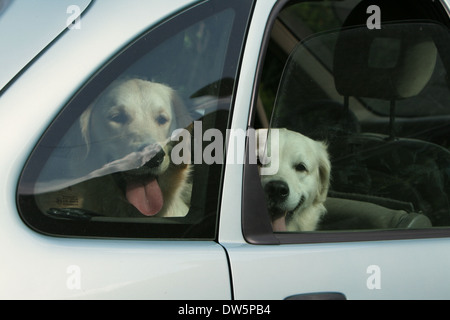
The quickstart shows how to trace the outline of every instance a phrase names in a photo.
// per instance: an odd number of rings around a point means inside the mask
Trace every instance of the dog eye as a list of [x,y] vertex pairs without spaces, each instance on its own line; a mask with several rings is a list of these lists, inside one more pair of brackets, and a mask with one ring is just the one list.
[[109,116],[109,120],[116,123],[120,124],[124,124],[128,122],[129,118],[126,113],[122,112],[117,112],[115,113],[114,113]]
[[169,121],[168,118],[163,115],[159,115],[156,119],[157,124],[159,125],[163,125],[167,123]]
[[306,164],[300,163],[295,166],[295,170],[299,172],[307,172],[307,169],[305,165]]

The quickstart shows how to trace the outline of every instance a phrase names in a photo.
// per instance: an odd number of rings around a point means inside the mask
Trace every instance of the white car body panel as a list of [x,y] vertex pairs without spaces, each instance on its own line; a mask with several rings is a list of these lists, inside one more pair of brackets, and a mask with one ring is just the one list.
[[[442,252],[448,252],[450,247],[450,239],[343,243],[328,244],[262,245],[253,245],[246,242],[242,235],[241,224],[241,203],[242,187],[243,165],[228,165],[224,185],[220,226],[220,242],[226,249],[230,258],[235,299],[284,299],[288,297],[303,294],[336,292],[344,294],[347,299],[394,299],[400,297],[407,299],[419,299],[425,297],[432,299],[450,299],[450,291],[448,287],[450,275],[447,271],[450,267],[450,259]],[[254,77],[258,56],[254,53],[259,51],[267,19],[276,0],[257,1],[248,37],[240,77],[232,128],[236,130],[246,130],[248,121],[248,106],[251,101]],[[429,261],[433,261],[438,279],[424,275],[425,270],[431,274],[436,274],[429,269]],[[227,159],[228,163],[233,163],[234,159]],[[404,277],[403,272],[409,275]]]
[[[82,14],[92,0],[64,0],[55,2],[45,1],[30,1],[16,0],[7,3],[3,13],[0,17],[0,40],[3,48],[9,48],[0,52],[0,59],[2,62],[2,71],[0,74],[0,88],[7,84],[14,76],[51,42],[67,27],[67,19],[78,17],[78,10]],[[76,11],[69,10],[70,14],[65,14],[70,6],[76,6]],[[18,40],[18,33],[20,37]]]
[[[32,232],[17,215],[16,192],[18,178],[29,155],[43,132],[59,111],[92,74],[128,43],[153,25],[197,1],[181,0],[163,1],[120,0],[95,1],[81,20],[81,29],[69,30],[56,42],[0,95],[0,128],[15,138],[3,137],[0,178],[0,244],[1,265],[0,272],[0,299],[231,299],[282,299],[293,295],[323,292],[340,292],[350,299],[405,298],[450,299],[449,281],[450,260],[446,254],[450,247],[450,239],[441,239],[268,246],[249,244],[242,235],[242,187],[243,165],[235,162],[244,159],[245,150],[241,148],[236,159],[228,159],[223,184],[218,242],[208,241],[147,241],[125,240],[71,239],[54,238]],[[261,45],[268,18],[276,0],[257,0],[245,46],[231,130],[247,130],[255,78]],[[0,80],[0,88],[33,58],[28,56]],[[123,13],[134,17],[128,20],[123,19]],[[67,50],[68,45],[79,50]],[[449,8],[450,1],[444,0]]]
[[[170,8],[164,0],[159,3],[135,0],[140,5],[132,5],[132,1],[97,1],[82,19],[82,27],[78,30],[74,29],[67,32],[15,82],[3,93],[0,103],[0,127],[14,134],[14,139],[3,138],[2,147],[0,182],[0,222],[3,230],[0,235],[2,261],[0,275],[0,299],[104,298],[161,299],[180,299],[188,296],[193,299],[227,299],[231,298],[229,273],[225,251],[219,244],[212,242],[116,241],[86,239],[82,240],[54,238],[41,235],[30,230],[23,222],[17,213],[15,193],[19,176],[28,157],[43,131],[76,90],[106,61],[127,43],[160,20],[194,2],[183,0],[171,1]],[[120,18],[126,11],[135,18],[127,22]],[[104,27],[110,30],[99,44],[98,35],[104,33]],[[81,274],[80,286],[69,282]],[[66,50],[69,45],[80,50]]]
[[[421,299],[449,299],[448,278],[446,270],[450,267],[448,256],[442,253],[449,250],[450,240],[393,241],[360,243],[266,246],[253,246],[248,244],[232,245],[226,246],[232,264],[235,299],[282,299],[301,294],[337,292],[344,294],[347,299]],[[435,270],[429,271],[430,260],[435,266]]]

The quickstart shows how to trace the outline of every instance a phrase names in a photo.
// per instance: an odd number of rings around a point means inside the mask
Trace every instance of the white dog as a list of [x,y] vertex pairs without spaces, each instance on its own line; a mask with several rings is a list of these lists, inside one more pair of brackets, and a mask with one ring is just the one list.
[[[266,149],[271,150],[278,147],[278,172],[272,175],[261,175],[262,186],[265,192],[274,231],[314,231],[326,211],[323,204],[326,199],[329,186],[331,167],[326,145],[321,142],[315,141],[299,133],[283,129],[258,129],[257,134],[258,140],[258,155],[264,155]],[[271,134],[272,130],[278,130],[279,141],[267,138],[268,132],[271,137],[277,136]],[[278,143],[278,146],[266,145],[268,139],[270,144]],[[271,164],[263,164],[267,166]]]
[[[189,165],[184,164],[178,165],[173,164],[170,159],[172,144],[170,138],[172,131],[177,128],[186,128],[191,121],[180,99],[174,90],[164,85],[140,79],[134,79],[118,80],[111,85],[82,113],[78,126],[72,127],[64,141],[65,146],[77,145],[77,135],[86,148],[78,150],[71,155],[67,165],[77,185],[71,187],[45,199],[46,207],[57,207],[61,202],[61,193],[71,194],[74,206],[109,216],[133,216],[139,212],[146,216],[181,216],[186,214],[188,210],[187,204],[190,192],[189,175]],[[130,204],[138,210],[133,211]]]

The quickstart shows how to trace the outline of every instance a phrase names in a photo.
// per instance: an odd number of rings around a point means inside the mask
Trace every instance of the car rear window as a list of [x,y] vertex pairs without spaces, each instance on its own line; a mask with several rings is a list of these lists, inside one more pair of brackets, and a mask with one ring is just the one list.
[[25,166],[18,188],[18,203],[21,216],[28,225],[39,232],[57,236],[174,239],[215,239],[216,227],[223,159],[208,163],[197,161],[191,148],[203,149],[203,142],[195,139],[209,129],[225,132],[231,110],[238,63],[252,1],[232,1],[224,2],[211,0],[179,13],[167,21],[153,28],[131,44],[103,67],[66,106],[44,134]]

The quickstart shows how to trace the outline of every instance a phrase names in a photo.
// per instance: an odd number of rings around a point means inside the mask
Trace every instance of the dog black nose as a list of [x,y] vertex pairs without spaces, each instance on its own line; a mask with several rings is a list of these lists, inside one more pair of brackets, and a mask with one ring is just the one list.
[[267,195],[270,199],[277,200],[282,200],[286,199],[289,195],[289,188],[286,182],[279,180],[274,180],[276,181],[271,181],[266,184],[264,188],[265,191]]
[[163,161],[166,154],[165,153],[163,149],[161,149],[158,153],[153,156],[151,160],[148,161],[145,165],[146,167],[151,168],[155,168],[159,166]]

